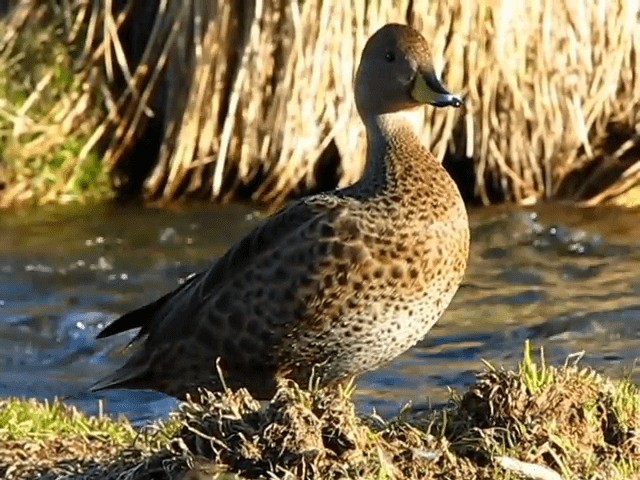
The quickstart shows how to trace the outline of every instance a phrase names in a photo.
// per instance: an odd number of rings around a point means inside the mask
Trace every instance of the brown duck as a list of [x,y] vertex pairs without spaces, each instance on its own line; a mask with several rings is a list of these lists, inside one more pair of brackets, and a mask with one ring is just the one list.
[[280,379],[290,378],[305,386],[312,375],[323,384],[339,382],[388,362],[423,338],[445,310],[460,285],[466,265],[469,241],[468,218],[458,189],[443,167],[423,145],[402,112],[423,105],[461,107],[462,99],[446,91],[434,73],[429,46],[420,34],[406,25],[388,24],[376,32],[366,43],[355,80],[356,106],[366,128],[368,146],[365,173],[353,186],[300,199],[271,217],[237,243],[207,270],[193,276],[184,284],[154,302],[121,316],[97,335],[101,338],[139,327],[134,343],[137,348],[123,367],[91,387],[95,390],[110,388],[153,389],[181,398],[200,387],[221,390],[220,369],[229,388],[245,387],[257,398],[271,398]]

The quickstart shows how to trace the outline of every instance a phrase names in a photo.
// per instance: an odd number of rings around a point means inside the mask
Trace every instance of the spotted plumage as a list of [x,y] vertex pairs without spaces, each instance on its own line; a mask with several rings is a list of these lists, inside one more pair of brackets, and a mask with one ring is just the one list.
[[222,389],[217,364],[230,388],[245,387],[257,398],[270,398],[280,378],[291,378],[305,386],[312,374],[324,384],[339,382],[376,367],[403,352],[424,337],[449,304],[462,279],[467,260],[469,235],[465,206],[453,181],[417,136],[402,111],[427,104],[438,106],[461,106],[461,99],[447,92],[433,73],[429,48],[423,37],[410,27],[390,23],[375,33],[366,44],[355,81],[356,105],[367,130],[367,164],[362,179],[350,187],[303,198],[273,216],[243,238],[211,266],[159,300],[124,315],[100,333],[99,338],[140,327],[132,355],[123,367],[97,384],[93,388],[152,388],[181,398],[198,387]]

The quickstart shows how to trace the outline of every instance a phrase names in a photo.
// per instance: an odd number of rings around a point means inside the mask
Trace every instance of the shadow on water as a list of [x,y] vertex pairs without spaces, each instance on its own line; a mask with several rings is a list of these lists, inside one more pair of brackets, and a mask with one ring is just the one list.
[[[425,340],[393,362],[360,378],[357,399],[362,410],[393,414],[406,401],[439,403],[446,400],[448,386],[458,388],[472,382],[484,359],[513,368],[520,357],[524,340],[530,338],[536,346],[544,345],[549,361],[561,364],[569,354],[584,350],[586,362],[617,378],[632,370],[640,351],[640,212],[605,209],[574,209],[553,205],[525,211],[496,208],[471,211],[472,251],[466,281],[447,312]],[[96,208],[74,207],[0,213],[0,396],[62,397],[91,413],[97,412],[97,398],[105,398],[108,413],[125,414],[138,423],[163,415],[174,406],[174,401],[154,392],[113,391],[101,394],[86,393],[86,387],[124,362],[127,334],[96,342],[94,334],[115,317],[158,296],[177,285],[178,279],[206,266],[260,220],[243,207],[200,207],[172,211],[113,206]],[[640,379],[638,369],[631,372],[636,381]]]

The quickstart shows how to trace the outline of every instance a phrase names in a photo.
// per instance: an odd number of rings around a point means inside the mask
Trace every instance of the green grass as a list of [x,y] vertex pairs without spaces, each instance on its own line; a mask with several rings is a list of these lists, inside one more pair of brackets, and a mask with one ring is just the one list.
[[7,440],[30,440],[37,439],[41,440],[59,436],[87,436],[108,438],[120,444],[125,445],[132,443],[138,434],[133,428],[129,422],[124,419],[120,420],[113,420],[107,416],[100,417],[88,416],[69,406],[59,401],[43,402],[10,398],[12,399],[0,400],[0,439]]
[[542,348],[540,351],[540,358],[538,362],[534,360],[530,341],[526,339],[524,349],[523,358],[519,365],[519,373],[525,385],[531,394],[535,394],[545,387],[554,383],[554,369],[547,367],[544,357],[544,352]]
[[105,416],[89,416],[59,401],[47,402],[11,398],[0,400],[0,478],[11,480],[33,479],[50,480],[65,478],[73,472],[81,478],[120,480],[127,478],[120,475],[134,466],[139,466],[149,459],[162,459],[161,454],[180,425],[174,422],[157,423],[141,431],[135,428],[124,418],[115,420]]

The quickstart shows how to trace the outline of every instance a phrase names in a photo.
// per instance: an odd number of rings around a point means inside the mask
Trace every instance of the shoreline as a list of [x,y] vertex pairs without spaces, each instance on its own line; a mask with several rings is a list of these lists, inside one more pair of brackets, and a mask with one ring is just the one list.
[[487,364],[474,383],[459,394],[453,393],[446,407],[417,413],[406,407],[391,420],[356,412],[351,398],[353,387],[306,391],[293,384],[284,385],[265,407],[244,391],[204,394],[202,404],[183,402],[166,423],[155,423],[137,431],[127,420],[88,416],[60,402],[0,399],[0,476],[8,480],[70,478],[82,480],[97,478],[135,480],[149,478],[185,479],[254,478],[272,475],[288,478],[448,478],[536,478],[540,479],[583,478],[640,478],[640,388],[626,379],[615,382],[570,359],[559,367],[546,365],[543,355],[534,361],[528,342],[521,362],[516,370],[505,370]]

